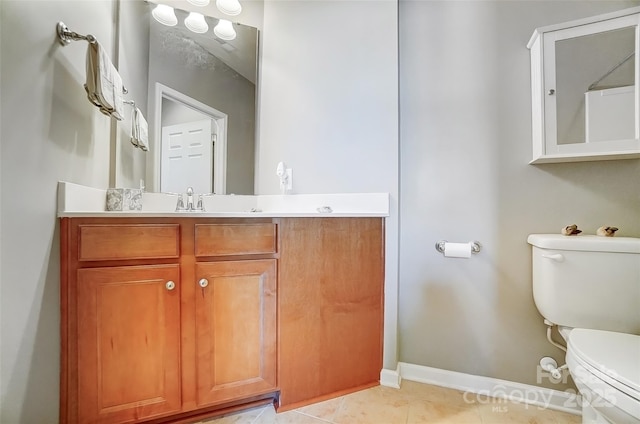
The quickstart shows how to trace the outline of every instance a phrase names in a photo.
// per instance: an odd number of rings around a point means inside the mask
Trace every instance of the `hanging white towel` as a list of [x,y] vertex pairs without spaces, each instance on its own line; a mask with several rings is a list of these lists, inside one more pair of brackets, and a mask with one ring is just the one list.
[[108,55],[101,45],[97,42],[88,43],[86,62],[86,80],[85,87],[89,100],[95,105],[99,107],[101,112],[114,117],[119,120],[123,120],[122,85],[122,81],[120,76],[111,61]]
[[131,142],[134,146],[138,147],[144,151],[148,151],[148,124],[145,118],[139,108],[133,107],[132,115],[131,134]]
[[99,107],[103,107],[96,93],[96,81],[98,81],[99,75],[99,51],[102,47],[96,42],[94,43],[89,43],[88,45],[86,57],[86,81],[84,86],[90,101],[95,105]]
[[119,120],[123,120],[124,118],[123,88],[123,85],[121,77],[113,65],[111,65],[112,71],[112,77],[113,85],[112,83],[113,92],[112,99],[113,97],[112,110],[111,115]]

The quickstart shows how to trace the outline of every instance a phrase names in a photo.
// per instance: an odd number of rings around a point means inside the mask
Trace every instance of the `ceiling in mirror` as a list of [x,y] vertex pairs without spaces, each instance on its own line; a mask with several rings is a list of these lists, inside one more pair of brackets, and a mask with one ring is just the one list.
[[[251,82],[256,83],[256,66],[257,48],[255,28],[228,20],[232,16],[215,17],[205,13],[211,13],[211,8],[193,6],[191,2],[185,1],[164,1],[153,5],[152,16],[165,27],[159,27],[159,31],[164,35],[167,46],[172,43],[177,44],[191,43],[221,60]],[[195,46],[185,46],[180,47],[194,48]]]

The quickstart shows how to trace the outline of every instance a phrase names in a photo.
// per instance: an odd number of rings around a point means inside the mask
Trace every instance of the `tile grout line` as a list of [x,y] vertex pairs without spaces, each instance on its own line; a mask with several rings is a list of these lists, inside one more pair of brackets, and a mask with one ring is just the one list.
[[331,424],[336,424],[332,421],[329,421],[325,419],[318,417],[302,412],[298,410],[295,410],[291,412],[293,412],[315,419],[323,422]]
[[336,424],[335,421],[336,417],[337,417],[339,412],[343,409],[346,402],[346,397],[348,396],[342,396],[340,399],[339,405],[334,412],[331,418],[332,423]]
[[258,414],[254,420],[252,420],[250,424],[256,424],[260,418],[270,406],[266,406],[268,407],[264,407],[260,413]]
[[[333,413],[330,419],[328,418],[322,418],[302,411],[300,410],[304,408],[305,407],[296,409],[294,411],[306,416],[326,422],[332,424],[338,424],[336,423],[335,422],[335,417],[338,412],[342,407],[345,401],[345,396],[338,397],[339,401],[339,405]],[[331,400],[326,400],[329,401]]]

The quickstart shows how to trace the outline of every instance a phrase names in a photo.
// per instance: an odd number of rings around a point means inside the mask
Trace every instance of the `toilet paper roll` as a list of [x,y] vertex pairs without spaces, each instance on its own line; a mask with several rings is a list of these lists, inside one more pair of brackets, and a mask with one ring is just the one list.
[[472,253],[472,248],[471,243],[452,243],[446,242],[444,248],[444,256],[447,257],[466,258],[470,258]]

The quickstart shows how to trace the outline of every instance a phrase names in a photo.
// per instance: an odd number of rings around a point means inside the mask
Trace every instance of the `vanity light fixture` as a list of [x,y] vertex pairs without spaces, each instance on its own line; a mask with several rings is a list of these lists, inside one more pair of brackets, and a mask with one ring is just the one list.
[[239,0],[216,0],[216,5],[219,10],[223,13],[230,16],[236,16],[242,12],[242,7]]
[[175,26],[178,21],[173,8],[167,5],[159,4],[152,10],[152,16],[159,22],[164,25],[169,26]]
[[214,34],[219,38],[226,41],[230,41],[236,39],[236,33],[231,22],[227,20],[220,19],[218,23],[214,28]]
[[201,7],[207,6],[210,2],[210,0],[186,0],[193,5]]
[[209,28],[206,22],[204,15],[196,12],[190,12],[188,16],[184,21],[185,26],[191,31],[195,33],[202,34],[207,32]]

